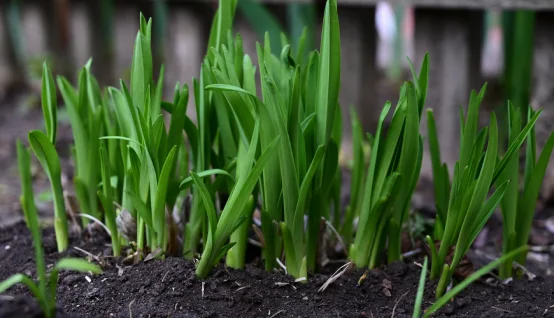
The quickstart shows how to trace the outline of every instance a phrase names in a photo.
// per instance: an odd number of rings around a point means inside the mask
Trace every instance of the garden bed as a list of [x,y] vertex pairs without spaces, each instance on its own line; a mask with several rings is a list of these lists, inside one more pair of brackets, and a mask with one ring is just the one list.
[[[86,232],[79,237],[72,237],[68,251],[62,255],[57,253],[53,229],[49,228],[43,232],[47,267],[63,256],[87,257],[83,250],[95,255],[95,261],[103,265],[104,275],[91,276],[70,272],[61,272],[58,285],[58,317],[411,317],[420,273],[421,254],[369,272],[358,287],[358,282],[366,271],[360,270],[348,271],[321,293],[317,291],[341,264],[337,261],[326,267],[321,274],[311,276],[307,284],[296,283],[281,271],[265,272],[257,260],[250,261],[245,271],[227,269],[222,265],[216,268],[213,275],[204,282],[196,278],[193,263],[180,258],[147,261],[134,266],[124,264],[123,260],[101,256],[111,254],[108,237],[100,231],[91,234]],[[554,317],[553,299],[554,291],[554,278],[538,275],[533,281],[521,280],[503,284],[490,276],[471,285],[440,311],[435,317]],[[17,272],[34,275],[35,268],[32,241],[28,230],[22,221],[12,226],[0,229],[0,281]],[[18,285],[10,290],[9,296],[0,297],[0,317],[41,317],[40,310],[24,285]],[[434,282],[427,281],[423,307],[427,308],[434,300]]]
[[[340,33],[336,0],[326,2],[319,52],[293,51],[284,37],[280,56],[273,54],[269,39],[257,49],[262,92],[261,100],[256,89],[256,67],[244,52],[242,38],[222,35],[232,31],[236,1],[221,1],[208,44],[210,49],[198,79],[191,87],[176,85],[172,102],[162,97],[163,77],[152,80],[151,22],[141,15],[133,56],[130,89],[122,81],[121,90],[111,86],[105,96],[90,70],[90,60],[80,72],[77,87],[61,76],[55,80],[47,63],[43,65],[41,97],[45,132],[35,128],[28,133],[29,148],[17,141],[17,164],[21,186],[21,209],[26,221],[0,227],[0,316],[15,317],[68,314],[86,317],[289,317],[411,317],[426,309],[425,316],[488,317],[551,316],[554,281],[551,277],[554,223],[548,221],[551,213],[536,204],[554,142],[553,132],[537,159],[535,126],[540,112],[507,106],[509,143],[506,152],[500,150],[503,140],[495,113],[490,115],[490,123],[480,130],[481,103],[487,88],[472,92],[467,112],[461,111],[460,155],[453,176],[441,158],[438,131],[432,108],[425,111],[429,72],[429,54],[424,56],[419,74],[403,84],[389,124],[386,119],[394,103],[384,104],[375,134],[367,136],[357,113],[351,111],[352,174],[346,173],[340,151],[344,129],[337,113],[340,84]],[[58,133],[58,87],[71,123],[74,148],[64,155]],[[37,201],[53,201],[54,223],[38,213],[51,205],[35,201],[38,172],[43,171],[51,185],[51,197]],[[433,182],[424,184],[429,173],[421,174],[424,152],[424,139],[428,139]],[[195,97],[196,120],[186,114],[190,97]],[[526,144],[525,171],[520,171],[521,147]],[[428,138],[422,138],[420,123],[427,116]],[[34,305],[28,291],[17,284],[25,283],[41,307]],[[426,251],[431,260],[428,287]],[[67,194],[75,194],[77,204],[67,202]],[[424,200],[413,196],[417,183]],[[33,169],[32,158],[39,160],[42,169]],[[490,217],[501,207],[501,221]],[[307,37],[303,36],[298,47],[303,48]],[[6,209],[11,213],[19,209],[12,205]],[[513,268],[514,261],[527,267]],[[55,230],[39,224],[55,224]]]
[[[61,272],[58,284],[58,317],[111,317],[177,317],[411,317],[421,268],[417,264],[423,263],[422,253],[371,272],[359,287],[358,282],[365,270],[350,270],[322,292],[317,291],[345,260],[335,260],[317,275],[310,277],[307,284],[296,283],[282,271],[266,272],[259,260],[251,258],[245,271],[232,270],[220,265],[204,283],[195,276],[193,263],[180,258],[169,258],[164,261],[154,260],[132,266],[123,263],[122,259],[100,256],[112,254],[109,239],[104,231],[95,231],[94,235],[85,232],[80,237],[72,236],[68,252],[61,254],[57,253],[53,228],[46,228],[43,233],[46,264],[51,265],[63,256],[88,257],[85,253],[74,247],[90,252],[102,261],[104,274],[86,279],[87,275],[71,272]],[[528,268],[538,276],[533,281],[521,280],[503,284],[490,275],[471,285],[440,311],[434,317],[554,317],[554,278],[546,274],[552,265],[549,259],[541,263],[529,259]],[[0,282],[15,273],[25,273],[36,277],[34,255],[30,233],[21,220],[10,226],[0,224]],[[40,309],[25,285],[17,285],[0,297],[0,317],[42,317]],[[469,255],[477,268],[489,262],[482,255],[497,256],[501,242],[502,226],[499,214],[491,218]],[[531,245],[548,245],[554,243],[554,235],[547,230],[545,224],[553,212],[544,206],[536,216],[530,240]],[[429,208],[432,197],[432,183],[422,178],[413,197],[417,210]],[[5,186],[20,189],[14,167],[0,172],[5,181],[12,181]],[[434,300],[435,281],[427,281],[423,307],[427,309]],[[15,209],[2,209],[1,224],[10,223],[22,212]],[[3,125],[1,130],[6,139],[24,138],[8,125]],[[349,172],[343,170],[343,204],[348,203]],[[6,166],[15,166],[15,148],[3,147],[6,152]],[[40,120],[40,110],[36,109],[26,116],[31,122],[30,127]],[[43,212],[45,219],[52,216],[51,207]],[[425,218],[433,218],[435,213],[422,211]],[[61,133],[62,139],[70,138],[65,128]],[[14,202],[14,197],[3,197],[4,201]]]

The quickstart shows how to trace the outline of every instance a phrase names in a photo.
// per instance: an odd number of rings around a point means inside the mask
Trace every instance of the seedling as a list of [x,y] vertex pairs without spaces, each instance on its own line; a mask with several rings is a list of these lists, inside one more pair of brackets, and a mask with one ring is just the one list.
[[[227,109],[232,110],[232,120],[221,121],[227,115],[218,112],[218,119],[221,131],[226,128],[222,123],[238,126],[238,136],[231,140],[232,134],[221,133],[222,138],[227,138],[223,145],[233,145],[238,140],[249,138],[253,130],[254,123],[257,119],[263,127],[260,138],[262,153],[267,150],[275,138],[279,138],[277,155],[270,158],[262,173],[260,186],[262,201],[262,230],[265,242],[264,251],[266,269],[271,270],[277,266],[276,260],[284,244],[287,272],[296,278],[306,279],[308,271],[316,268],[321,216],[328,218],[329,194],[336,174],[338,161],[338,142],[332,134],[336,119],[338,93],[340,54],[336,1],[328,1],[323,26],[321,53],[312,53],[308,65],[298,65],[290,53],[290,46],[285,42],[280,57],[272,55],[270,39],[266,34],[264,46],[257,46],[263,100],[258,99],[255,93],[254,73],[246,55],[240,68],[235,68],[237,47],[228,50],[225,45],[219,50],[212,49],[210,57],[214,57],[213,65],[208,58],[202,69],[213,72],[203,72],[204,78],[213,83],[205,87],[213,93],[213,101],[223,103],[213,107],[219,111]],[[303,227],[304,212],[308,212],[309,221],[307,231]],[[273,222],[279,223],[280,238]]]
[[[527,244],[532,224],[535,209],[545,172],[554,147],[554,133],[551,133],[537,161],[535,130],[533,126],[526,139],[525,171],[521,174],[519,152],[517,152],[507,164],[506,169],[499,178],[498,183],[508,180],[512,180],[506,191],[506,194],[500,204],[503,218],[503,255],[519,247]],[[508,120],[509,126],[508,137],[510,142],[514,142],[521,130],[522,123],[531,120],[536,113],[529,106],[527,117],[523,122],[523,113],[508,101]],[[500,268],[500,274],[502,278],[512,277],[512,259],[508,259]],[[520,253],[515,261],[524,265],[526,258],[526,253]]]
[[[527,246],[522,246],[504,255],[476,271],[469,276],[462,282],[451,289],[445,294],[438,298],[431,307],[423,311],[424,313],[424,318],[428,318],[443,307],[462,291],[472,283],[493,270],[509,259],[526,252],[528,248]],[[413,318],[419,318],[422,311],[422,300],[425,287],[425,280],[427,269],[427,258],[425,258],[424,266],[423,266],[418,287],[414,309]]]
[[[74,183],[75,192],[80,208],[80,213],[89,215],[102,220],[98,207],[97,191],[101,177],[98,163],[100,159],[99,154],[99,138],[110,131],[111,126],[105,116],[109,116],[109,112],[103,100],[97,83],[90,71],[92,60],[89,60],[84,68],[80,71],[77,89],[73,88],[68,80],[58,75],[57,82],[69,116],[74,140],[73,160],[75,164]],[[83,226],[88,223],[88,218],[82,218]]]
[[421,314],[422,310],[422,305],[425,286],[426,277],[428,269],[428,257],[425,257],[420,276],[420,278],[416,295],[416,299],[414,305],[413,318],[419,318]]
[[257,183],[265,165],[270,157],[274,156],[277,149],[278,138],[271,143],[252,167],[258,145],[259,131],[259,121],[257,121],[251,142],[250,140],[247,153],[241,145],[240,156],[242,166],[238,170],[247,172],[238,179],[222,212],[218,221],[215,208],[211,199],[209,190],[196,173],[190,172],[195,184],[198,188],[207,212],[208,222],[208,227],[207,240],[200,261],[196,270],[197,277],[206,278],[213,267],[217,265],[220,260],[233,245],[233,243],[227,243],[231,235],[246,219],[245,207],[249,204],[248,198]]
[[[415,84],[411,82],[405,83],[401,89],[399,101],[386,135],[383,135],[383,126],[391,107],[391,102],[387,103],[381,113],[376,134],[371,143],[371,154],[361,206],[356,201],[351,204],[361,209],[353,215],[359,215],[359,222],[354,243],[351,247],[349,257],[354,260],[357,266],[373,268],[380,264],[383,251],[388,240],[388,261],[392,262],[401,258],[400,241],[402,226],[409,210],[411,199],[420,173],[423,153],[423,141],[419,133],[419,125],[427,89],[428,65],[428,57],[426,54],[419,77],[414,74]],[[359,144],[355,146],[359,149],[363,146]],[[358,196],[354,196],[353,200],[359,200]],[[359,136],[356,141],[360,142]]]
[[30,158],[29,151],[18,140],[17,147],[18,165],[22,184],[23,194],[21,198],[22,205],[32,237],[35,250],[36,270],[38,278],[38,283],[35,283],[31,277],[23,274],[15,274],[0,283],[0,293],[4,292],[14,285],[21,283],[27,286],[38,302],[45,316],[49,318],[55,316],[56,306],[56,289],[59,271],[64,270],[68,270],[98,274],[102,272],[98,266],[81,259],[71,258],[63,258],[56,263],[49,274],[46,273],[46,265],[44,259],[44,255],[41,232],[38,217],[31,185],[30,162]]
[[[460,159],[456,162],[452,184],[448,186],[449,192],[435,188],[437,199],[437,219],[436,226],[442,227],[435,231],[435,240],[440,242],[440,247],[437,249],[433,240],[428,235],[427,240],[431,253],[432,260],[431,273],[431,279],[440,278],[436,292],[437,299],[442,296],[458,265],[483,227],[503,198],[509,183],[518,181],[507,180],[499,184],[493,194],[487,199],[490,189],[499,181],[499,177],[505,170],[508,163],[516,154],[538,118],[539,113],[536,113],[525,127],[510,144],[507,151],[500,161],[497,156],[498,148],[498,130],[496,116],[492,113],[489,126],[482,129],[478,132],[479,108],[486,89],[486,84],[478,94],[472,90],[467,117],[461,119],[461,140]],[[432,154],[432,159],[434,180],[440,185],[444,185],[449,180],[448,172],[443,163],[439,162],[440,156],[436,128],[432,111],[428,110],[428,118],[430,147]],[[454,251],[450,265],[445,261],[453,245]]]

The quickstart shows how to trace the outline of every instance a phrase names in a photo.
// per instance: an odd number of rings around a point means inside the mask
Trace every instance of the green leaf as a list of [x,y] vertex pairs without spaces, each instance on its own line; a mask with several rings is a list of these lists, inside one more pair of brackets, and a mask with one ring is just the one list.
[[[17,139],[17,153],[19,173],[22,186],[22,193],[21,202],[27,224],[32,236],[35,255],[36,268],[39,284],[38,288],[42,295],[33,292],[39,300],[39,304],[44,307],[45,305],[40,299],[45,297],[46,289],[46,267],[44,259],[44,253],[42,241],[42,235],[39,223],[38,213],[36,208],[32,184],[30,156],[29,150],[25,148],[21,142]],[[27,284],[31,290],[33,288],[31,285]]]
[[[133,189],[137,190],[140,188],[144,188],[148,189],[148,185],[144,184],[144,187],[140,187],[141,178],[141,174],[145,174],[146,172],[141,169],[142,165],[141,159],[140,159],[139,155],[135,149],[130,147],[131,146],[127,146],[129,149],[128,153],[129,163],[130,164],[127,169],[131,174],[133,178],[134,183],[134,187]],[[143,190],[146,191],[148,190]]]
[[[119,129],[121,134],[130,138],[134,140],[139,140],[138,129],[139,131],[139,125],[138,118],[135,113],[133,109],[134,107],[132,103],[130,104],[125,95],[120,91],[112,87],[111,86],[108,90],[109,93],[113,102],[118,124]],[[129,120],[130,117],[133,120]]]
[[207,90],[211,90],[232,91],[245,94],[246,94],[257,99],[257,96],[250,92],[240,87],[235,86],[226,84],[210,84],[212,85],[208,85],[204,88]]
[[340,60],[341,56],[340,45],[340,31],[336,0],[329,0],[326,4],[322,29],[321,42],[320,50],[321,54],[319,66],[319,75],[318,79],[316,100],[317,144],[327,144],[332,130],[336,108],[338,103],[338,95],[340,83]]
[[145,33],[147,30],[140,30],[137,34],[135,42],[134,50],[131,68],[131,90],[133,103],[137,108],[143,112],[145,112],[147,105],[145,102],[145,96],[147,96],[152,80],[152,58],[149,41]]
[[[267,96],[267,100],[271,113],[261,115],[267,116],[265,120],[271,120],[275,121],[276,134],[280,137],[280,141],[278,154],[281,171],[281,179],[283,183],[283,201],[285,212],[285,222],[288,224],[294,220],[294,212],[298,199],[299,183],[291,145],[285,122],[285,117],[282,111],[285,107],[277,86],[269,77],[266,77],[266,82]],[[261,107],[260,111],[263,112],[265,108]]]
[[57,100],[56,91],[54,82],[53,77],[49,68],[46,61],[43,65],[41,95],[42,107],[48,139],[52,144],[56,144],[57,118]]
[[[475,220],[472,231],[473,234],[470,237],[470,242],[473,242],[481,231],[490,217],[494,212],[505,195],[507,188],[511,181],[507,180],[498,187],[494,193],[490,197],[483,205],[478,215]],[[469,248],[470,244],[466,247]]]
[[[225,255],[232,247],[236,245],[236,242],[231,242],[229,243],[224,245],[219,252],[219,253],[215,258],[213,264],[213,266],[216,266]],[[244,219],[243,220],[244,222]]]
[[[153,118],[159,114],[161,113],[161,105],[164,85],[165,65],[162,64],[159,71],[158,80],[155,90],[153,99],[151,103],[150,115],[152,119]],[[188,92],[188,86],[187,89],[187,94]],[[185,112],[186,110],[186,105],[185,107]],[[187,95],[187,99],[188,101],[188,97]],[[182,121],[181,124],[182,126]]]
[[59,88],[65,103],[65,105],[69,115],[75,148],[75,159],[77,175],[83,177],[86,175],[85,171],[87,171],[89,166],[88,145],[89,136],[82,118],[80,114],[80,109],[75,91],[69,82],[64,77],[58,77],[57,79]]
[[284,226],[291,231],[286,235],[283,235],[283,239],[285,244],[285,248],[287,263],[287,267],[291,267],[289,270],[294,277],[299,278],[301,274],[299,271],[305,254],[304,237],[304,214],[306,207],[306,202],[311,190],[314,176],[325,154],[325,149],[323,145],[319,146],[302,182],[299,193],[298,199],[292,221],[281,224],[281,230]]
[[189,93],[188,86],[184,85],[182,92],[181,92],[179,100],[175,107],[171,117],[171,121],[168,136],[167,149],[164,151],[167,153],[175,146],[181,144],[183,139],[183,133],[182,133],[185,123],[186,113],[188,102],[188,97]]
[[101,268],[97,265],[91,263],[83,259],[75,258],[64,258],[56,262],[55,269],[60,270],[68,270],[80,272],[91,272],[95,274],[101,274],[102,272]]
[[296,234],[302,233],[303,221],[303,217],[305,209],[306,201],[310,191],[313,177],[319,166],[322,160],[325,153],[325,149],[324,146],[319,146],[311,163],[304,178],[300,187],[299,198],[297,203],[295,212],[293,220],[294,220],[292,228]]
[[[243,210],[248,198],[257,182],[263,170],[264,166],[271,157],[276,155],[276,148],[275,148],[280,137],[276,137],[268,146],[254,165],[250,172],[239,177],[221,214],[218,224],[217,232],[215,237],[222,240],[229,235],[232,228],[240,216],[240,214]],[[249,162],[253,162],[258,144],[258,135],[257,133],[253,135],[248,151],[247,157],[243,159]],[[258,123],[255,131],[256,133],[259,128]]]
[[323,172],[322,187],[322,192],[324,195],[328,193],[333,183],[333,179],[338,166],[339,149],[337,144],[334,140],[330,140],[328,144],[325,152]]
[[210,192],[205,184],[199,176],[192,170],[190,173],[194,183],[196,186],[206,209],[206,213],[208,218],[208,225],[207,240],[204,252],[204,254],[208,254],[207,257],[210,257],[209,254],[214,252],[219,253],[213,250],[214,242],[214,235],[216,230],[217,224],[217,216],[216,212],[215,207],[211,198]]
[[551,133],[543,148],[536,165],[535,166],[524,189],[521,202],[520,203],[517,221],[517,241],[519,245],[523,245],[527,243],[531,228],[536,205],[543,181],[554,146],[554,133]]
[[[306,73],[305,85],[304,92],[317,92],[318,88],[319,67],[320,63],[320,56],[318,51],[315,51],[310,54],[308,67]],[[303,94],[303,104],[305,108],[304,113],[307,114],[316,113],[316,102],[317,94],[309,93],[307,94]]]
[[125,192],[129,197],[131,201],[133,206],[136,210],[138,214],[151,229],[154,230],[154,224],[152,220],[152,214],[150,210],[137,194],[130,190],[128,190]]
[[[215,235],[214,250],[217,250],[219,246],[223,246],[228,239],[232,232],[236,227],[237,222],[241,217],[248,199],[262,172],[265,165],[270,157],[275,156],[276,146],[279,140],[279,137],[273,140],[262,154],[248,175],[243,175],[237,182],[222,212],[216,228]],[[197,268],[196,274],[201,278],[206,277],[213,263],[213,259],[218,256],[213,254],[209,255],[203,255]],[[253,158],[255,154],[257,146],[257,134],[255,134],[248,150],[248,158]],[[257,128],[254,130],[257,132]]]
[[22,195],[21,199],[24,216],[28,227],[31,227],[31,222],[34,222],[29,218],[36,218],[37,214],[34,198],[34,196],[32,184],[30,156],[28,149],[23,145],[19,139],[17,139],[16,144],[17,155],[18,169],[21,185],[21,189]]
[[[221,169],[210,169],[208,170],[202,171],[196,174],[198,178],[202,178],[215,175],[223,175],[227,176],[232,179],[234,178],[226,171]],[[193,180],[192,176],[190,176],[186,178],[180,183],[179,188],[182,192],[192,185],[193,181]]]
[[298,262],[299,259],[303,258],[303,255],[298,255],[296,254],[304,252],[296,247],[299,243],[295,241],[290,230],[285,222],[280,222],[280,228],[286,254],[287,268],[287,272],[295,277],[300,275],[299,270],[300,265]]
[[61,168],[58,155],[54,146],[41,131],[34,130],[29,133],[28,139],[32,149],[48,177],[50,181],[54,196],[55,222],[54,226],[55,228],[58,251],[61,252],[67,248],[68,242],[67,220],[63,195],[63,190],[61,182]]
[[89,105],[89,109],[93,112],[97,111],[101,106],[101,102],[102,100],[100,94],[100,89],[98,83],[92,75],[90,70],[92,62],[92,59],[90,59],[84,69],[86,75],[85,79],[86,91],[86,96],[88,100]]
[[422,309],[423,295],[424,293],[426,276],[428,264],[428,258],[426,257],[425,256],[423,266],[421,272],[420,278],[416,295],[416,299],[414,305],[413,318],[419,318],[421,314]]
[[[498,131],[495,113],[492,113],[489,132],[488,147],[485,156],[482,169],[476,182],[475,188],[461,228],[459,232],[458,244],[457,244],[451,267],[454,271],[466,250],[465,245],[469,246],[473,243],[468,240],[471,234],[471,230],[490,188],[491,180],[493,176],[498,146]],[[441,254],[444,256],[447,250],[446,245],[441,245]]]
[[438,135],[433,112],[430,108],[427,113],[428,117],[427,123],[428,129],[428,133],[429,145],[431,156],[435,201],[437,206],[439,207],[438,212],[438,217],[444,225],[446,221],[446,215],[448,204],[450,190],[450,186],[448,180],[448,170],[444,168],[440,153],[440,147],[438,139]]
[[[529,134],[527,138],[526,155],[525,160],[524,183],[524,187],[526,187],[528,183],[530,177],[536,163],[536,135],[534,127]],[[532,107],[528,107],[527,121],[529,120],[535,113]]]
[[[365,233],[362,235],[357,235],[355,239],[356,258],[355,262],[358,267],[361,267],[367,265],[369,249],[365,247],[369,243],[361,237],[364,235],[369,235],[366,229],[369,225],[369,221],[370,215],[369,211],[378,205],[378,202],[373,202],[372,197],[374,190],[374,182],[376,177],[377,163],[377,159],[380,155],[379,150],[381,142],[381,136],[383,127],[383,123],[389,112],[392,104],[388,101],[385,105],[380,114],[376,135],[371,149],[370,160],[363,194],[363,198],[359,220],[357,233]],[[384,205],[383,201],[380,205]]]
[[178,146],[174,146],[169,153],[164,164],[158,180],[158,187],[156,192],[154,209],[153,212],[153,216],[154,228],[158,235],[157,237],[158,241],[157,243],[157,247],[161,247],[163,239],[164,228],[165,220],[165,206],[167,191],[172,172],[175,165],[175,158],[177,147]]
[[509,259],[513,258],[515,256],[528,250],[528,246],[523,246],[491,262],[485,266],[476,271],[441,297],[429,308],[425,312],[424,317],[429,317],[449,302],[459,293],[475,281],[491,271],[502,263]]
[[416,85],[418,100],[417,102],[419,111],[419,116],[421,117],[426,98],[427,92],[429,72],[429,54],[430,53],[426,52],[421,67],[419,76],[416,75],[413,65],[410,59],[408,57],[409,66],[412,73],[413,78]]
[[186,117],[185,118],[184,128],[187,138],[188,142],[190,145],[190,149],[193,156],[193,162],[198,162],[199,158],[196,157],[198,156],[199,138],[198,131],[196,127],[190,118],[188,116]]
[[[4,292],[13,286],[17,284],[21,283],[27,286],[33,295],[39,300],[39,304],[42,306],[44,299],[45,295],[40,292],[37,286],[30,277],[22,274],[15,274],[0,282],[0,293]],[[41,309],[45,310],[48,308],[43,308]]]
[[111,183],[110,168],[108,156],[104,144],[100,143],[100,161],[102,184],[103,191],[99,192],[104,209],[105,217],[105,222],[111,233],[113,251],[115,256],[119,256],[120,252],[120,244],[116,222],[116,214],[113,203],[114,197],[113,189]]
[[225,44],[225,38],[227,34],[232,28],[235,12],[237,4],[237,0],[219,0],[219,4],[214,18],[212,21],[212,25],[210,30],[210,34],[208,42],[208,55],[211,63],[213,61],[213,57],[210,53],[212,48],[219,49],[222,44]]
[[303,133],[306,134],[306,131],[310,129],[314,126],[315,120],[315,113],[312,113],[306,117],[301,123],[301,128]]
[[535,114],[510,145],[499,164],[497,164],[495,169],[494,174],[492,181],[493,184],[501,174],[511,158],[511,156],[515,154],[516,150],[519,150],[521,146],[525,140],[527,136],[536,123],[541,112],[539,109]]

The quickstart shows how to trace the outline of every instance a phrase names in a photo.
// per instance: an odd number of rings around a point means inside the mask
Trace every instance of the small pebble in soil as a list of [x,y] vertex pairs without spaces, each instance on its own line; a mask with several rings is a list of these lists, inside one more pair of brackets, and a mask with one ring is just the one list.
[[262,269],[254,267],[251,267],[248,272],[253,278],[260,279],[262,277],[263,271]]
[[392,289],[392,285],[391,281],[387,279],[383,279],[381,286],[386,289]]
[[85,295],[86,299],[90,299],[89,300],[98,296],[99,294],[99,289],[97,288],[93,288],[92,290]]
[[467,305],[471,302],[470,298],[466,297],[462,297],[457,299],[456,299],[455,303],[457,308],[461,308]]
[[539,308],[535,306],[530,306],[529,309],[529,313],[538,313],[542,311],[541,308]]
[[446,305],[443,309],[444,314],[449,315],[451,315],[455,313],[454,307],[450,305]]
[[167,293],[169,294],[167,295],[179,297],[184,296],[184,293],[183,292],[178,290],[173,289]]
[[64,284],[71,285],[73,285],[77,283],[82,279],[80,275],[74,274],[70,274],[72,275],[69,275],[63,279]]
[[151,285],[151,281],[152,280],[148,279],[144,282],[143,287],[149,287]]
[[157,296],[161,294],[164,290],[165,289],[165,285],[160,283],[155,283],[152,289],[151,290],[151,294]]
[[406,272],[408,266],[407,265],[407,264],[401,261],[396,261],[388,265],[388,272],[395,276],[396,277],[403,277]]

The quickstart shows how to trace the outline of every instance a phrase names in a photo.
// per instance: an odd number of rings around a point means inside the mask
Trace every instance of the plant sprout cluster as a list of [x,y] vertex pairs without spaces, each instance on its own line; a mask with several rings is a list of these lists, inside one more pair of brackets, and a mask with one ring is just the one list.
[[[78,202],[81,228],[93,221],[103,223],[111,236],[113,254],[138,262],[147,257],[182,257],[197,261],[196,275],[204,280],[222,260],[231,268],[244,269],[247,246],[253,237],[259,246],[266,271],[282,267],[300,283],[323,266],[328,251],[338,245],[358,268],[373,268],[402,259],[402,235],[411,211],[411,200],[420,175],[425,141],[429,144],[432,160],[436,214],[434,233],[426,238],[431,262],[429,278],[438,280],[435,307],[453,294],[445,294],[458,265],[491,215],[500,206],[504,222],[503,258],[476,274],[482,275],[499,265],[502,278],[513,277],[512,262],[524,263],[526,247],[536,202],[554,142],[552,135],[537,160],[534,126],[541,111],[524,114],[509,103],[509,147],[501,154],[497,120],[493,112],[489,125],[479,128],[479,113],[486,86],[479,93],[472,91],[467,113],[460,112],[461,131],[460,156],[450,177],[448,167],[442,162],[432,109],[424,113],[430,60],[426,54],[418,74],[412,70],[413,80],[402,84],[397,105],[387,102],[382,109],[375,134],[365,134],[355,111],[351,110],[352,124],[353,160],[350,202],[344,207],[340,204],[341,172],[339,157],[343,129],[339,102],[341,52],[337,0],[328,0],[324,12],[320,49],[308,53],[306,31],[295,48],[283,34],[280,43],[272,43],[267,33],[263,43],[256,43],[258,65],[244,52],[242,36],[231,33],[237,1],[221,0],[212,25],[207,53],[202,61],[199,78],[192,78],[192,85],[176,83],[172,100],[163,99],[164,66],[155,80],[151,46],[151,21],[141,16],[133,53],[130,82],[102,89],[91,72],[91,60],[81,69],[76,86],[62,76],[55,79],[45,63],[42,78],[42,104],[46,130],[29,132],[29,145],[50,180],[54,195],[55,231],[59,253],[68,248],[68,222],[56,143],[58,91],[68,112],[74,140],[71,154],[74,165],[73,189]],[[23,187],[22,204],[26,221],[33,234],[40,283],[37,288],[29,277],[17,275],[0,284],[0,293],[19,281],[28,285],[47,311],[52,309],[58,268],[99,272],[97,267],[80,260],[61,261],[50,275],[50,291],[47,290],[38,219],[31,186],[29,150],[18,140],[19,169]],[[525,169],[523,180],[519,180],[519,155],[525,143]],[[427,114],[428,141],[420,133],[421,118]],[[196,119],[186,115],[190,100],[195,107]],[[454,288],[467,287],[470,278]],[[427,261],[421,278],[424,283]]]

